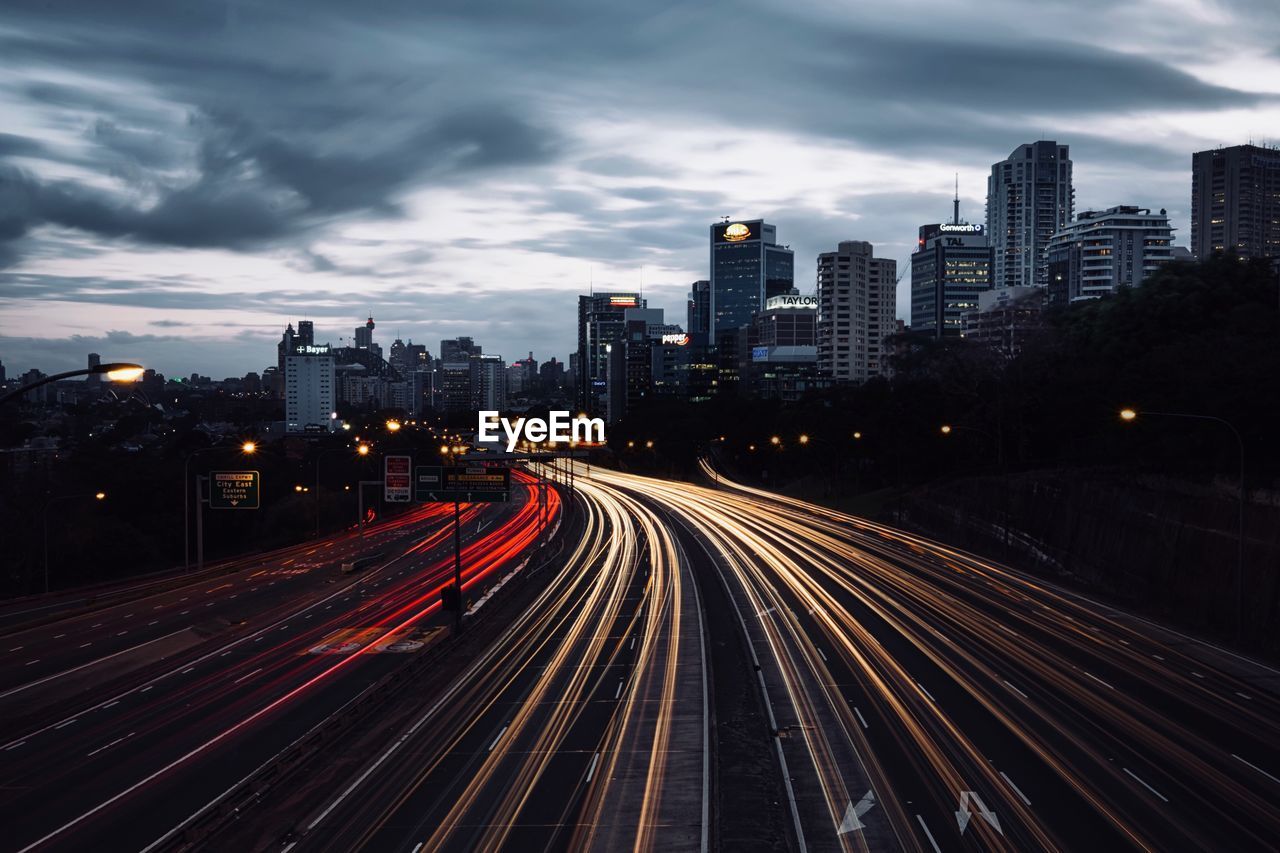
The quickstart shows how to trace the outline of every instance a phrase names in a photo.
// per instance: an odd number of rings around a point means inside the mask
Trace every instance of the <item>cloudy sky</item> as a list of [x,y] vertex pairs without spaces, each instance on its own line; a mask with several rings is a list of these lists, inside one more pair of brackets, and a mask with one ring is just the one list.
[[614,3],[607,0],[309,0],[294,2],[190,0],[5,0],[0,15],[0,358],[9,370],[79,367],[88,351],[142,361],[168,374],[236,375],[268,365],[285,321],[309,318],[333,344],[371,312],[384,345],[398,334],[438,349],[439,338],[467,334],[511,360],[529,351],[566,358],[574,338],[574,296],[588,287],[639,289],[681,323],[688,284],[707,275],[707,226],[722,216],[767,218],[797,253],[797,284],[811,290],[815,255],[841,239],[870,239],[884,255],[907,261],[918,225],[949,214],[953,175],[958,172],[963,215],[981,222],[989,165],[1023,142],[1052,137],[1071,146],[1079,209],[1126,203],[1167,209],[1186,244],[1192,150],[1280,137],[1280,19],[1275,0],[822,0]]

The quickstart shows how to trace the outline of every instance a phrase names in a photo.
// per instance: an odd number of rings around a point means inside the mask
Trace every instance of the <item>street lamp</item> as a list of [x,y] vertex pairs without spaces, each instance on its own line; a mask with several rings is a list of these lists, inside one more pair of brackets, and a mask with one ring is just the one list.
[[645,445],[646,449],[652,449],[654,446],[654,441],[652,440],[646,440]]
[[107,494],[101,490],[93,493],[66,495],[52,497],[46,502],[42,512],[43,534],[44,591],[47,595],[50,590],[49,574],[48,523],[48,510],[55,502],[83,498],[93,498],[99,501],[105,500]]
[[357,453],[361,456],[366,456],[370,453],[370,449],[369,445],[364,444],[360,444],[357,448]]
[[1230,421],[1216,416],[1186,413],[1163,412],[1126,408],[1119,411],[1119,418],[1128,423],[1136,421],[1139,415],[1213,421],[1226,427],[1234,437],[1237,446],[1238,458],[1238,510],[1236,591],[1237,595],[1236,634],[1237,643],[1242,641],[1244,629],[1244,561],[1245,539],[1245,457],[1243,440],[1237,428]]
[[809,443],[810,437],[806,434],[801,434],[798,438],[799,444],[805,445]]
[[400,422],[393,419],[386,421],[385,425],[388,431],[393,433],[399,431],[403,425]]
[[861,440],[863,436],[863,433],[859,431],[854,431],[851,437],[855,440]]
[[781,441],[780,437],[776,435],[770,437],[770,443],[775,446],[780,445]]
[[[196,450],[187,456],[184,462],[184,472],[182,489],[184,497],[184,570],[190,570],[190,496],[188,487],[190,462],[195,457],[203,453],[229,450],[229,447],[209,447]],[[257,449],[256,443],[252,441],[244,441],[238,449],[245,455],[253,455]],[[197,500],[201,499],[197,495]],[[199,488],[197,483],[197,492]]]
[[123,363],[106,363],[87,368],[51,375],[35,381],[0,396],[0,404],[22,395],[28,391],[46,384],[77,376],[92,375],[105,375],[110,382],[134,382],[146,371],[139,364]]

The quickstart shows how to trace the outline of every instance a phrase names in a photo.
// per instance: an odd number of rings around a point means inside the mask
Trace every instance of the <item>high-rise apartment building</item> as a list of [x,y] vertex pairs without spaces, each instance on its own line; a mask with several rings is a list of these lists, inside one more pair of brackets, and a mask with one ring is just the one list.
[[1068,225],[1072,217],[1074,194],[1069,146],[1052,141],[1038,141],[1020,146],[1004,160],[993,165],[988,183],[986,222],[987,236],[994,251],[992,286],[997,287],[1024,286],[1048,286],[1046,251],[1051,236]]
[[741,328],[749,323],[753,314],[762,309],[768,297],[790,293],[794,284],[794,258],[791,248],[777,244],[775,227],[759,219],[734,222],[722,222],[710,226],[710,291],[708,333],[711,340],[718,340],[720,333]]
[[1253,145],[1240,145],[1193,153],[1193,175],[1190,247],[1196,258],[1204,259],[1216,252],[1229,252],[1245,257],[1280,257],[1280,149]]
[[489,354],[477,354],[471,356],[469,361],[470,371],[471,407],[477,410],[505,410],[507,405],[506,364],[501,355]]
[[646,307],[646,302],[637,292],[609,292],[578,296],[577,404],[580,410],[593,415],[603,413],[607,402],[605,397],[608,375],[607,347],[623,337],[626,310]]
[[842,241],[836,251],[819,254],[817,269],[818,299],[818,369],[822,375],[840,382],[859,382],[889,373],[888,357],[891,350],[885,340],[895,333],[897,268],[895,260],[874,257],[872,244],[864,241]]
[[285,360],[285,404],[286,432],[294,434],[328,432],[333,430],[336,394],[335,365],[333,356],[326,351],[318,352],[322,348],[311,346],[307,352],[287,356]]
[[1055,234],[1048,245],[1048,303],[1053,306],[1060,306],[1076,300],[1094,298],[1112,293],[1121,286],[1137,287],[1161,266],[1172,260],[1172,230],[1165,209],[1153,214],[1149,209],[1132,206],[1116,206],[1103,211],[1083,211],[1072,223]]
[[314,321],[304,320],[299,322],[297,329],[296,344],[302,346],[313,346],[315,342],[314,337]]
[[472,337],[460,337],[453,339],[445,339],[440,341],[440,361],[453,363],[467,361],[473,355],[478,355],[482,353],[482,347],[474,343]]

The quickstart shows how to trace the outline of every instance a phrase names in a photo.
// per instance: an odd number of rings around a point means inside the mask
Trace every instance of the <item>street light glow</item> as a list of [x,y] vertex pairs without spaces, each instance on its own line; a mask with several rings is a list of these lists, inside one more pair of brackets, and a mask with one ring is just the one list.
[[654,446],[654,441],[652,440],[647,440],[645,444],[646,448],[651,450]]
[[863,434],[859,431],[855,431],[852,437],[856,440],[861,440]]
[[400,429],[402,425],[401,423],[393,419],[391,420],[387,420],[385,424],[387,430],[394,433]]
[[115,382],[130,382],[135,381],[141,377],[145,371],[143,367],[139,365],[127,364],[116,364],[114,365],[108,365],[109,369],[104,371],[108,380]]
[[369,446],[365,444],[360,444],[357,448],[357,453],[362,456],[366,456],[369,454],[370,450]]
[[810,439],[807,434],[801,434],[798,439],[800,444],[804,445],[808,443]]
[[940,431],[943,435],[949,435],[952,431],[952,427],[945,424],[941,426]]
[[241,449],[244,454],[253,454],[256,450],[256,443],[252,441],[247,441],[242,444]]
[[1120,418],[1126,422],[1135,420],[1137,416],[1137,411],[1131,408],[1124,408],[1119,413]]
[[95,494],[95,498],[100,501],[105,499],[107,493],[100,491]]
[[781,440],[779,436],[774,435],[770,439],[771,444],[776,446],[780,444]]

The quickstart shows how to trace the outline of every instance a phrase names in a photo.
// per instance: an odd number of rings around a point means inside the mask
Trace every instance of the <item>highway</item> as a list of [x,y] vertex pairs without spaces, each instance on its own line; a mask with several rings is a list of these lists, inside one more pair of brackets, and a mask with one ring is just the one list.
[[[1280,834],[1280,672],[1048,582],[921,536],[726,480],[703,463],[713,488],[576,465],[574,512],[562,521],[562,559],[539,575],[502,621],[473,637],[441,679],[426,678],[376,711],[383,724],[325,749],[279,798],[241,816],[243,832],[209,842],[208,848],[299,851],[632,850],[1274,850]],[[380,644],[415,654],[431,647],[439,619],[437,593],[451,571],[446,519],[428,506],[369,546],[389,555],[384,567],[334,584],[322,551],[353,547],[342,537],[305,556],[314,563],[241,572],[227,589],[173,590],[66,620],[98,646],[84,658],[72,653],[84,638],[58,623],[40,627],[4,660],[7,718],[21,697],[49,691],[85,660],[106,671],[90,698],[49,694],[52,709],[0,747],[6,798],[1,808],[14,849],[152,849],[228,787],[395,666]],[[467,509],[467,573],[475,590],[517,563],[536,536],[527,485],[521,502]],[[130,672],[111,674],[112,644],[174,644],[173,631],[210,634]],[[118,635],[145,615],[154,634]],[[26,648],[42,650],[24,681]],[[228,624],[240,607],[250,608],[243,627]]]
[[[0,711],[6,723],[0,748],[0,782],[6,792],[0,807],[8,849],[148,849],[223,792],[396,667],[403,655],[429,646],[444,634],[438,592],[453,576],[452,505],[424,505],[369,530],[364,538],[350,532],[274,554],[239,570],[4,634],[0,652]],[[470,599],[529,554],[541,530],[531,477],[521,476],[509,504],[465,505],[462,511],[464,588]],[[338,564],[357,555],[382,554],[379,564],[358,574],[342,576]],[[558,494],[548,492],[550,515],[558,513]]]
[[1199,644],[1167,641],[1168,633],[1027,575],[890,527],[725,481],[714,490],[596,469],[587,480],[642,499],[698,543],[728,590],[759,662],[791,788],[796,841],[805,849],[1015,849],[1275,850],[1280,834],[1280,710],[1275,670],[1251,666]]
[[506,631],[435,700],[422,709],[391,743],[370,758],[351,784],[318,801],[302,824],[303,836],[285,850],[526,850],[697,849],[704,844],[709,822],[709,722],[700,608],[687,563],[668,527],[639,502],[608,488],[589,483],[580,486],[581,529],[562,568]]

